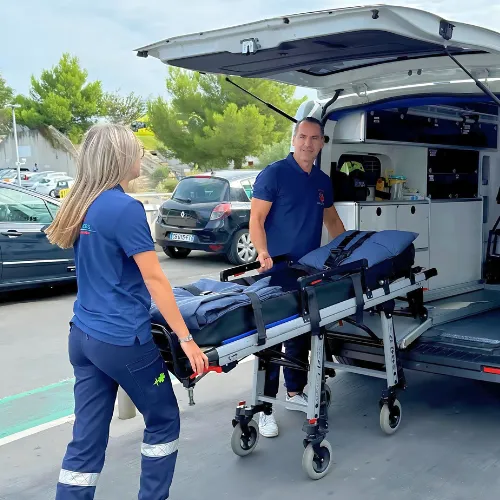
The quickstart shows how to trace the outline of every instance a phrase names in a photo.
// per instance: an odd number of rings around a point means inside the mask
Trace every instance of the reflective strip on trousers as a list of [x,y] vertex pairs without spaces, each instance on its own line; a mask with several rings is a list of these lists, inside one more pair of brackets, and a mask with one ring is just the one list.
[[158,458],[165,457],[173,453],[178,450],[178,445],[179,441],[177,438],[176,440],[168,443],[152,445],[144,443],[142,443],[141,448],[141,454],[147,457]]
[[62,469],[59,476],[59,483],[64,484],[75,486],[89,487],[93,487],[97,484],[100,474],[98,473],[84,473],[71,471]]

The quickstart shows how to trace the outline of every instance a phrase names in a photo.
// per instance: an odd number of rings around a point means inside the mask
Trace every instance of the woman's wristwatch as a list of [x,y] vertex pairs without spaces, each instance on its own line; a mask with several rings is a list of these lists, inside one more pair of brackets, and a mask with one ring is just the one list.
[[179,342],[182,343],[188,342],[192,340],[193,340],[193,338],[191,334],[189,334],[185,337],[181,338],[179,338]]

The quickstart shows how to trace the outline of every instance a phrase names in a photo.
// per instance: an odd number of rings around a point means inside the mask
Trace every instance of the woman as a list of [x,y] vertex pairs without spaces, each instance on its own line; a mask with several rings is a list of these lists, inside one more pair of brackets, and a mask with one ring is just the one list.
[[124,389],[144,417],[145,429],[141,451],[142,467],[139,500],[168,499],[176,460],[180,426],[178,406],[167,369],[152,338],[149,311],[152,298],[170,326],[177,335],[195,373],[203,373],[209,361],[192,339],[176,304],[172,289],[159,264],[144,208],[141,203],[125,193],[129,182],[139,176],[143,150],[131,130],[119,125],[101,125],[91,128],[85,137],[79,153],[76,181],[47,232],[50,242],[64,248],[74,247],[78,289],[69,336],[69,357],[75,373],[75,419],[72,440],[67,448],[57,486],[56,500],[91,500],[103,465],[118,386]]

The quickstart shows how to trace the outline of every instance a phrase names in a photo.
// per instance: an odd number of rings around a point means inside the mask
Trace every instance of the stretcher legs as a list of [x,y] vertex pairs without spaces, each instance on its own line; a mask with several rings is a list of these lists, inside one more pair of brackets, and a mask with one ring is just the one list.
[[[298,363],[293,369],[308,371],[308,404],[303,430],[306,435],[303,441],[304,449],[302,460],[302,465],[305,472],[311,479],[320,479],[330,472],[332,449],[325,437],[328,432],[328,408],[331,402],[331,392],[326,383],[325,363],[325,331],[321,330],[321,334],[312,336],[311,345],[311,357],[309,365],[305,367]],[[245,456],[251,453],[257,445],[259,438],[258,425],[253,416],[261,412],[268,415],[273,411],[272,405],[277,402],[276,398],[265,395],[266,370],[270,367],[271,363],[283,364],[289,367],[293,366],[293,360],[289,359],[279,360],[276,354],[270,357],[256,355],[254,363],[253,388],[252,398],[249,406],[245,401],[241,401],[236,408],[235,417],[232,422],[233,430],[231,441],[231,446],[234,453],[239,456]]]
[[383,310],[380,313],[382,329],[384,353],[387,381],[387,389],[383,393],[379,403],[380,409],[380,425],[382,430],[388,434],[393,434],[398,428],[400,424],[402,415],[402,410],[400,402],[396,398],[396,390],[400,387],[405,388],[405,383],[404,374],[400,363],[397,356],[397,347],[392,312]]
[[[325,361],[325,367],[386,379],[387,387],[382,393],[379,403],[380,413],[379,420],[382,431],[387,434],[392,434],[398,430],[402,417],[402,409],[401,404],[397,399],[397,391],[406,388],[406,382],[402,366],[398,358],[398,350],[393,319],[395,301],[389,301],[376,307],[376,312],[380,315],[382,338],[360,337],[350,334],[350,339],[361,344],[375,346],[383,350],[383,365],[378,369],[367,368],[360,366],[335,362]],[[328,329],[328,340],[334,342],[338,340],[345,341],[348,335]]]
[[312,479],[320,479],[328,473],[331,465],[332,448],[330,444],[325,438],[328,431],[328,408],[331,401],[331,394],[327,388],[324,365],[325,359],[324,339],[325,331],[321,330],[319,335],[313,335],[311,341],[311,357],[309,375],[309,389],[307,415],[303,430],[306,434],[303,444],[305,448],[302,460],[302,466],[307,475]]

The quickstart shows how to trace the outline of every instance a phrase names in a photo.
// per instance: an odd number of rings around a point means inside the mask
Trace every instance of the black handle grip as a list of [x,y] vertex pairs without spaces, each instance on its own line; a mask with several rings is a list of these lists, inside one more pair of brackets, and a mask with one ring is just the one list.
[[[260,269],[261,265],[259,261],[257,260],[250,264],[246,264],[234,267],[220,272],[220,281],[225,282],[231,277],[243,274],[249,271],[256,270]],[[273,263],[276,264],[283,262],[289,262],[289,257],[286,255],[279,255],[281,256],[272,257]]]
[[428,279],[432,277],[434,277],[438,275],[437,269],[433,268],[430,269],[423,272],[425,276],[427,280]]

